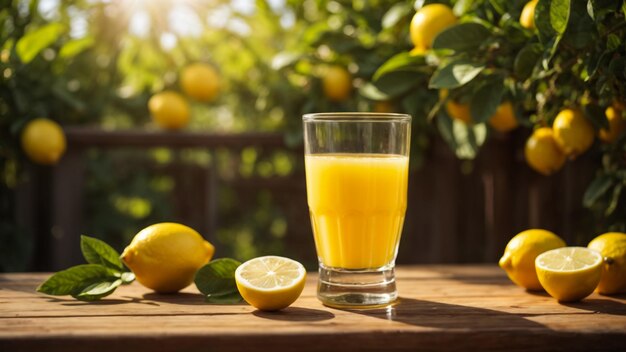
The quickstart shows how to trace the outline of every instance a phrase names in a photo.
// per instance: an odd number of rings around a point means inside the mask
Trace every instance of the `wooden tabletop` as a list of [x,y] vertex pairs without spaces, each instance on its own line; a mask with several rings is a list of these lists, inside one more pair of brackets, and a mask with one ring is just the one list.
[[291,350],[295,351],[332,350],[410,351],[419,350],[447,351],[490,350],[524,351],[535,350],[626,351],[626,295],[609,297],[594,294],[580,303],[560,304],[545,294],[527,292],[511,284],[500,269],[491,266],[420,266],[400,268],[397,272],[400,300],[395,306],[384,309],[348,311],[325,307],[315,298],[316,274],[310,274],[303,294],[292,306],[278,313],[260,312],[247,305],[206,305],[193,285],[180,293],[172,295],[158,295],[135,283],[120,288],[112,295],[99,302],[87,303],[64,297],[57,298],[36,293],[34,289],[45,278],[45,274],[0,274],[0,351],[214,351]]

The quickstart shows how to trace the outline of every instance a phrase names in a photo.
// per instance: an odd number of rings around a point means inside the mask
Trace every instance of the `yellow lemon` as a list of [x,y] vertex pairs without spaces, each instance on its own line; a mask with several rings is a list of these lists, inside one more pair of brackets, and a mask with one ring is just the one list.
[[580,300],[590,295],[597,286],[600,281],[602,273],[602,256],[596,251],[583,247],[565,247],[548,251],[538,256],[535,263],[538,278],[546,292],[561,302],[568,302]]
[[499,105],[496,111],[493,116],[489,119],[489,123],[491,127],[500,132],[505,133],[517,128],[518,122],[515,116],[514,110],[512,104],[508,101]]
[[126,247],[122,255],[122,260],[133,272],[140,283],[145,286],[158,292],[165,293],[176,292],[186,287],[193,281],[196,271],[210,260],[214,253],[214,245],[203,239],[200,234],[191,228],[177,223],[158,223],[141,230],[133,239],[130,245]]
[[352,76],[343,66],[328,66],[324,72],[322,79],[323,92],[329,100],[339,102],[347,100],[350,96],[352,89]]
[[530,166],[536,171],[547,176],[561,169],[566,160],[566,156],[559,147],[554,137],[553,130],[544,126],[534,131],[525,144],[525,157],[528,164]]
[[423,47],[418,47],[416,46],[409,52],[410,56],[415,56],[422,55],[426,53],[426,49],[422,48]]
[[593,127],[580,111],[575,109],[564,109],[558,114],[553,123],[554,137],[557,142],[566,155],[573,157],[581,154],[591,147],[593,143],[595,132]]
[[526,4],[523,9],[520,18],[520,24],[525,28],[530,29],[534,29],[535,27],[534,19],[535,11],[536,6],[538,2],[538,0],[532,0],[527,3]]
[[28,123],[21,134],[21,145],[25,153],[32,161],[40,164],[49,165],[56,164],[64,153],[66,148],[66,137],[60,125],[50,119],[42,118],[37,118]]
[[511,239],[507,245],[504,253],[499,262],[499,266],[506,271],[509,278],[516,284],[529,290],[541,290],[542,288],[535,270],[535,260],[538,255],[549,250],[566,246],[565,242],[559,237],[550,231],[539,229],[529,229],[518,234]]
[[268,311],[273,311],[285,308],[292,304],[301,294],[305,284],[306,272],[305,268],[298,262],[287,258],[275,256],[264,256],[247,261],[238,267],[235,273],[236,284],[240,293],[246,302],[258,309]]
[[[461,103],[456,101],[450,98],[446,103],[445,107],[448,114],[451,118],[461,121],[467,124],[471,123],[472,121],[470,109],[470,105],[466,103]],[[440,99],[445,99],[448,95],[448,91],[445,89],[441,89],[439,92]]]
[[601,129],[598,134],[599,138],[604,142],[608,143],[612,143],[616,141],[623,133],[626,128],[626,120],[622,116],[622,110],[616,106],[614,107],[609,107],[605,110],[605,114],[609,123],[609,129]]
[[417,11],[412,20],[410,26],[410,37],[415,47],[426,49],[431,48],[435,37],[443,30],[457,23],[457,19],[450,7],[442,4],[428,4]]
[[599,236],[594,239],[588,244],[588,248],[598,251],[604,257],[603,272],[601,280],[597,288],[598,293],[607,295],[626,292],[626,233],[611,232]]
[[165,91],[156,94],[151,97],[148,103],[149,110],[154,121],[161,127],[165,129],[174,130],[179,129],[187,125],[190,115],[189,106],[183,97],[178,93],[171,91]]
[[208,102],[214,100],[217,96],[220,90],[220,77],[214,68],[210,65],[199,63],[188,65],[183,69],[180,76],[180,82],[183,92],[196,100]]

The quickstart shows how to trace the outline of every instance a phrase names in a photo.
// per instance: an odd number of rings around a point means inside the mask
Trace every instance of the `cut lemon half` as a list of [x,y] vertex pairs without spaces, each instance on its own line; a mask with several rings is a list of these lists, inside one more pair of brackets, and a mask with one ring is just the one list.
[[551,250],[543,253],[538,256],[535,261],[535,266],[539,280],[544,289],[553,297],[562,302],[568,302],[581,300],[589,295],[594,291],[601,279],[603,259],[599,252],[583,247],[564,247]]
[[304,287],[306,275],[306,271],[302,264],[296,261],[287,258],[276,256],[265,256],[249,260],[238,267],[235,273],[236,284],[240,293],[246,302],[260,310],[273,311],[285,308],[292,304],[300,295]]

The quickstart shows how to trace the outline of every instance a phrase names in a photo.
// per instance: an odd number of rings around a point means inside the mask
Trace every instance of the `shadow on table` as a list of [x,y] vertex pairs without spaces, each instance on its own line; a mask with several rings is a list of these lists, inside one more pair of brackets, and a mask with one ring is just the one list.
[[565,302],[559,303],[565,306],[585,310],[596,313],[601,313],[611,315],[615,315],[626,316],[626,304],[614,300],[606,299],[601,299],[589,298],[578,302],[565,303]]
[[331,319],[336,316],[332,313],[327,311],[307,308],[293,307],[288,307],[288,308],[275,312],[268,312],[257,310],[252,313],[254,315],[261,318],[272,320],[288,321],[309,322],[322,321]]
[[140,298],[125,296],[129,299],[108,298],[104,298],[100,300],[96,301],[82,301],[76,300],[72,298],[63,299],[59,298],[48,298],[48,302],[53,302],[60,303],[64,306],[71,306],[94,305],[99,305],[104,306],[113,305],[128,304],[132,303],[149,305],[156,306],[161,306],[158,303],[149,301]]
[[429,301],[406,298],[400,298],[398,302],[391,306],[378,309],[364,310],[349,310],[350,312],[390,321],[399,322],[410,325],[435,328],[456,329],[466,329],[470,327],[474,329],[496,329],[506,327],[548,329],[541,324],[527,319],[522,315],[502,312],[488,309]]

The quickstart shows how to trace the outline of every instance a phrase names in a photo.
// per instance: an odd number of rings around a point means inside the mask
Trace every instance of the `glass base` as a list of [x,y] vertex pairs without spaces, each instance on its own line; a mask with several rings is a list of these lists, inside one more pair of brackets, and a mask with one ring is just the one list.
[[354,270],[326,267],[320,263],[319,268],[319,275],[317,297],[323,304],[331,307],[355,309],[364,308],[376,308],[389,305],[397,299],[397,294],[394,270],[393,265],[388,266],[376,269],[360,270]]

